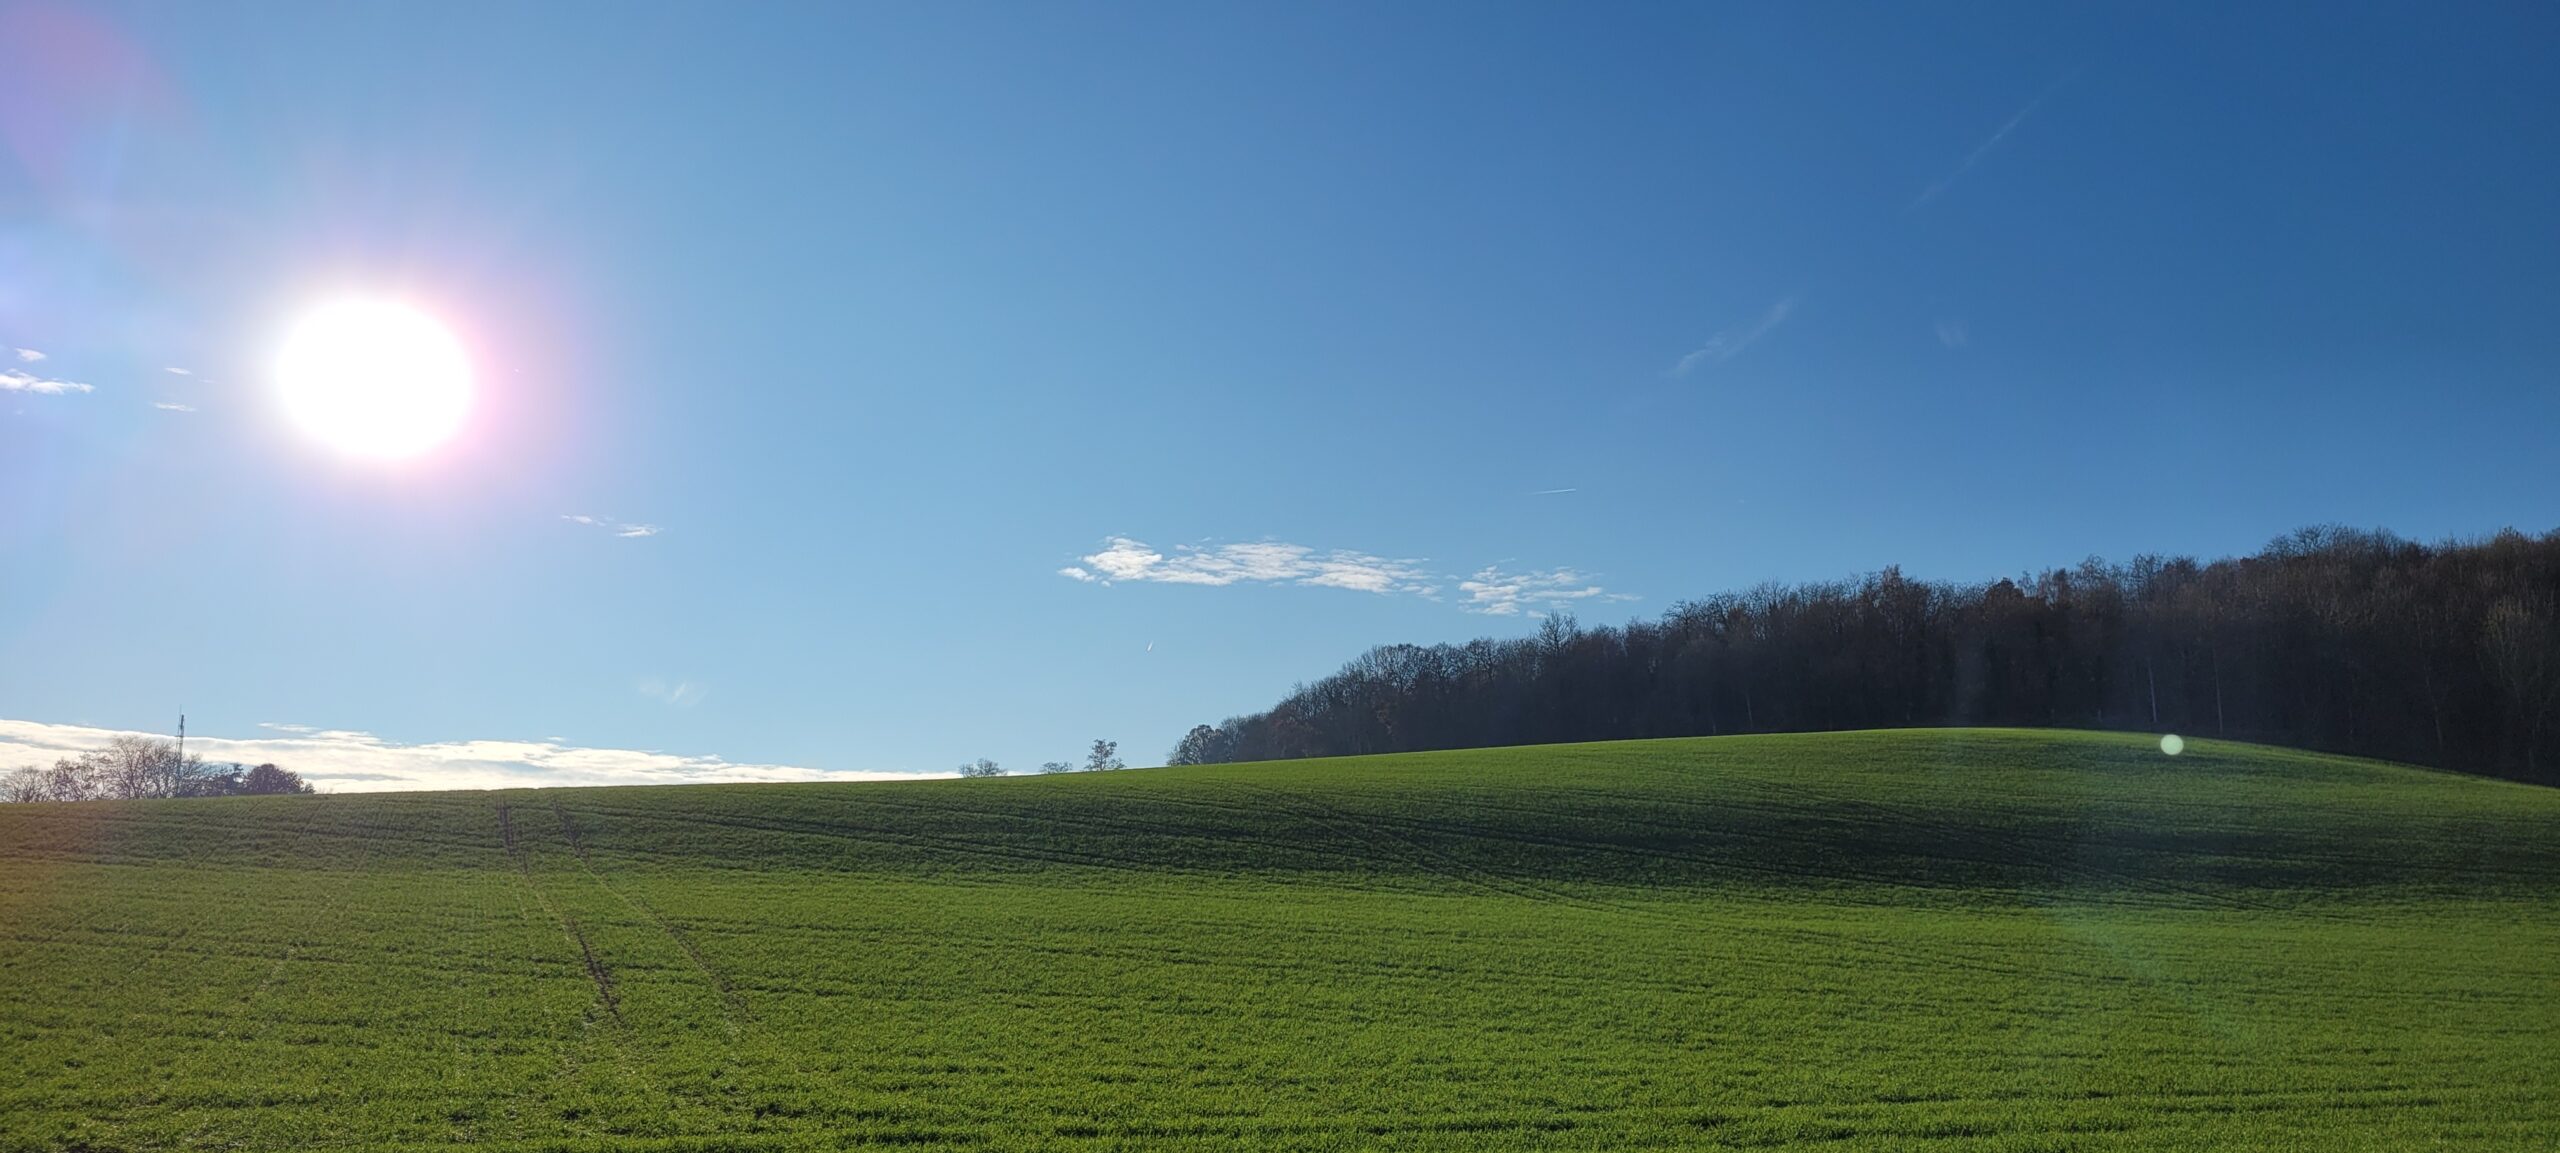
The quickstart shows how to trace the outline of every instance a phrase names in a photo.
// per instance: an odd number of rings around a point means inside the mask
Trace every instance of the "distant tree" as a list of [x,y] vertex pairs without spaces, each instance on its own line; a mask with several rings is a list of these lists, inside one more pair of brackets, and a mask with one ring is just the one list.
[[83,754],[83,760],[93,765],[107,795],[119,799],[175,797],[181,795],[182,785],[191,774],[186,771],[185,759],[173,743],[150,738],[118,737],[105,749]]
[[33,803],[51,799],[46,786],[47,771],[37,766],[24,766],[0,778],[0,803]]
[[1088,754],[1085,767],[1087,771],[1101,771],[1122,769],[1126,766],[1116,755],[1117,742],[1097,739]]
[[45,800],[65,802],[101,799],[109,795],[103,790],[103,776],[93,770],[94,766],[85,757],[77,760],[68,758],[60,759],[49,769],[44,771]]
[[155,738],[123,736],[114,738],[105,749],[84,753],[80,759],[81,770],[98,782],[98,795],[116,799],[172,798],[203,795],[217,774],[198,757],[181,754],[173,742]]
[[1168,765],[1194,765],[1220,763],[1228,759],[1227,752],[1231,742],[1218,727],[1202,724],[1193,727],[1178,743],[1166,760]]
[[273,763],[263,763],[248,770],[239,776],[235,791],[245,795],[278,795],[311,794],[316,790],[297,773],[282,769]]
[[76,757],[59,759],[49,770],[31,767],[12,772],[0,786],[0,795],[14,801],[76,801],[98,799],[148,799],[218,795],[231,785],[231,778],[196,757],[181,755],[173,742],[149,738],[128,736],[114,738],[106,748],[85,752]]
[[209,767],[200,775],[194,776],[182,783],[180,797],[208,797],[240,795],[243,791],[242,785],[244,769],[235,763],[225,768],[216,769]]
[[987,758],[980,758],[973,762],[965,763],[959,766],[959,773],[962,777],[973,778],[995,777],[1005,775],[1005,770],[997,763]]
[[1076,766],[1070,763],[1061,761],[1049,761],[1041,764],[1038,771],[1043,774],[1056,774],[1076,771]]

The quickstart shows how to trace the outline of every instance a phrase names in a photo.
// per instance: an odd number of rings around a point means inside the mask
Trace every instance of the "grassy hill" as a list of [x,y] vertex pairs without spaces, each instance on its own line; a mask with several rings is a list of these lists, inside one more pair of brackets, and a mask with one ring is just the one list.
[[819,1149],[894,1143],[997,1149],[1569,1149],[1814,1145],[1835,1149],[2551,1148],[2560,1111],[2560,792],[2365,762],[2199,740],[2173,759],[2141,737],[1976,729],[1620,743],[978,781],[601,789],[0,807],[0,1149],[246,1148]]

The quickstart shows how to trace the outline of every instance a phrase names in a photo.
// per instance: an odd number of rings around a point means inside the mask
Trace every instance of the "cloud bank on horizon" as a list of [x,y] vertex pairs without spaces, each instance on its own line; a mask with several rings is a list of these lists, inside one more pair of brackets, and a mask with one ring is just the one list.
[[[620,785],[822,781],[911,780],[952,775],[946,772],[843,771],[797,766],[729,762],[716,756],[688,756],[657,751],[580,747],[549,739],[534,741],[471,740],[405,744],[360,731],[323,729],[296,724],[264,723],[265,735],[243,738],[188,736],[187,750],[211,762],[272,763],[297,772],[325,792],[356,792]],[[158,734],[0,718],[0,771],[50,762],[101,747],[121,736],[166,737]]]

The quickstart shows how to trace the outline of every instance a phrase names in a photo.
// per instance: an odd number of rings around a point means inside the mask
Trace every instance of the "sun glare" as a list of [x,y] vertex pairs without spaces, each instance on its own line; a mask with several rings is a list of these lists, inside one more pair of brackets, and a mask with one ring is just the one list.
[[446,440],[458,430],[471,404],[471,370],[460,344],[437,321],[406,306],[382,302],[354,301],[329,305],[307,315],[290,335],[279,363],[278,376],[284,407],[303,430],[343,452],[374,459],[414,456]]

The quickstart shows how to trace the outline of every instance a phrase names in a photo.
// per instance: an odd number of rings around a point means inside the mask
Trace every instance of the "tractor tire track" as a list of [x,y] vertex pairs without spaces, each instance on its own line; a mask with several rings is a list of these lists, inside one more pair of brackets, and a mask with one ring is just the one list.
[[676,945],[713,990],[722,1003],[727,1025],[733,1035],[741,1025],[752,1022],[746,1000],[729,977],[709,962],[687,934],[666,919],[653,905],[615,885],[596,868],[573,817],[555,798],[551,804],[565,837],[582,867],[591,878],[651,924]]
[[513,863],[520,882],[536,899],[578,949],[585,972],[595,987],[601,1007],[616,1026],[624,1026],[619,999],[610,969],[599,955],[576,917],[557,906],[532,875],[529,857],[515,831],[510,806],[500,801],[497,807],[502,846]]

